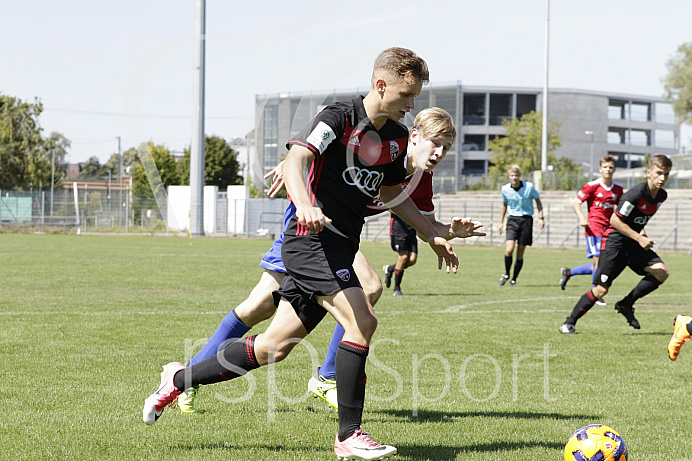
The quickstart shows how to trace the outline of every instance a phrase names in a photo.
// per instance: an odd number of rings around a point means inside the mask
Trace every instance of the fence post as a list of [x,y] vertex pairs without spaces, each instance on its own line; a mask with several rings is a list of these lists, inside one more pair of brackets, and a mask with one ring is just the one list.
[[677,252],[678,248],[677,246],[678,242],[678,208],[679,204],[675,203],[675,215],[674,236],[674,252]]

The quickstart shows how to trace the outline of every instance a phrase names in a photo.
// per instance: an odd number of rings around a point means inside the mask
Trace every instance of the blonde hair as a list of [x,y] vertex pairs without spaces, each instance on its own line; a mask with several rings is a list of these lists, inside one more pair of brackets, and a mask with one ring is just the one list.
[[605,155],[607,156],[603,156],[600,160],[599,165],[603,165],[605,163],[612,163],[616,165],[617,162],[616,161],[615,157],[611,155]]
[[521,176],[521,171],[519,165],[515,164],[513,164],[509,167],[508,172],[509,173],[515,173]]
[[431,139],[437,136],[443,135],[450,136],[453,143],[457,134],[452,117],[447,111],[438,107],[434,107],[425,109],[418,113],[414,121],[414,127],[424,139]]
[[373,69],[372,84],[373,88],[378,78],[388,77],[388,83],[398,83],[402,81],[411,79],[418,80],[425,84],[429,83],[429,73],[427,63],[414,52],[404,48],[393,47],[385,50],[379,54],[374,63]]

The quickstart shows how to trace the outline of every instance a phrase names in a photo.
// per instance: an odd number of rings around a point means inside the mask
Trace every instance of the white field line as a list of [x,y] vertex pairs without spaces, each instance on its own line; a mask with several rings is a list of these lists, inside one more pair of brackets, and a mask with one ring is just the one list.
[[[524,303],[533,305],[540,304],[553,300],[573,299],[575,304],[579,297],[571,296],[558,296],[556,297],[534,297],[522,299],[510,299],[486,301],[452,305],[442,310],[424,310],[429,314],[444,314],[453,313],[476,314],[512,313],[527,314],[539,314],[560,312],[565,309],[545,309],[481,310],[468,310],[471,308],[507,304],[519,305]],[[107,316],[137,315],[148,316],[170,316],[170,311],[124,311],[102,312],[72,311],[20,311],[0,312],[3,316],[62,315]],[[228,314],[228,311],[189,312],[180,311],[176,314],[193,316],[208,315],[218,316]],[[689,296],[689,293],[657,293],[646,297],[646,299],[655,299],[669,297]],[[410,309],[400,311],[385,309],[375,310],[379,315],[402,314],[412,314]],[[680,308],[657,309],[648,312],[680,312]],[[609,301],[605,309],[614,307],[614,301]],[[648,310],[640,310],[638,314],[645,314]]]

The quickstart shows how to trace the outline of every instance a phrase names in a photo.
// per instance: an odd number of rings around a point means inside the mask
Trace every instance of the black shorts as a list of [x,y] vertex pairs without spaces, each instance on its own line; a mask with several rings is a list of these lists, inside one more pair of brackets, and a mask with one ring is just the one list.
[[622,272],[627,266],[637,274],[642,276],[647,275],[645,268],[664,261],[651,249],[645,250],[638,245],[632,245],[625,248],[612,248],[611,241],[606,241],[606,245],[601,251],[597,272],[594,280],[596,284],[606,287],[610,287],[612,283]]
[[417,253],[418,248],[417,243],[417,235],[416,230],[399,217],[395,215],[392,215],[390,221],[390,230],[391,246],[394,251],[399,252],[406,252]]
[[302,236],[293,236],[285,235],[282,247],[282,258],[287,272],[279,289],[273,293],[275,304],[283,297],[290,302],[308,332],[312,331],[326,315],[326,310],[315,301],[315,295],[328,296],[351,287],[361,287],[352,265],[357,251],[349,241],[325,230],[317,234],[312,233]]
[[531,246],[532,242],[533,220],[532,216],[524,215],[526,216],[509,216],[506,227],[506,241],[518,241],[518,244],[524,246]]

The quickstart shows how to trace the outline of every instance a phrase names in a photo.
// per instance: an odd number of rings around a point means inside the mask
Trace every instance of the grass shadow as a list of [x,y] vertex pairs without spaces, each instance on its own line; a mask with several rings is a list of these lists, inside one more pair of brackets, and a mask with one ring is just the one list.
[[397,447],[398,452],[397,459],[441,461],[458,460],[460,454],[467,453],[502,452],[522,450],[533,448],[547,448],[562,451],[564,447],[563,443],[536,441],[524,441],[516,442],[496,441],[498,442],[483,443],[465,446],[443,446],[445,445],[432,446],[406,445]]
[[432,411],[419,411],[417,416],[413,416],[412,410],[379,410],[371,412],[374,414],[378,413],[395,417],[396,418],[412,422],[426,423],[431,422],[446,422],[453,419],[462,418],[484,417],[493,418],[530,419],[579,420],[594,420],[600,417],[596,415],[572,414],[533,412],[527,412],[523,411],[513,412],[487,411],[454,412]]

